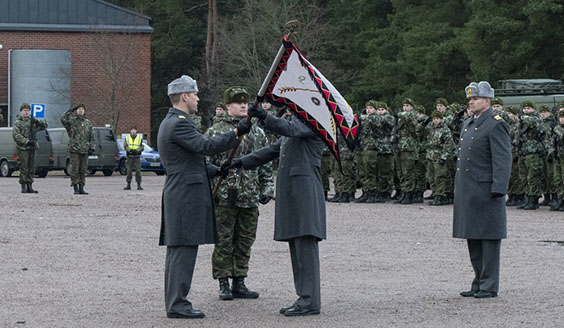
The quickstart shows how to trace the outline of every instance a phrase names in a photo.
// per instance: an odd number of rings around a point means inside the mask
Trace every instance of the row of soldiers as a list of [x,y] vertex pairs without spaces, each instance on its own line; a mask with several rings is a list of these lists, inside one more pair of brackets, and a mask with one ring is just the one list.
[[[412,99],[405,98],[401,109],[395,114],[384,102],[371,100],[366,103],[365,114],[361,115],[362,127],[358,145],[353,153],[345,147],[340,148],[341,170],[328,151],[324,157],[324,190],[329,191],[329,175],[334,176],[336,196],[327,200],[333,202],[381,203],[392,200],[401,204],[423,203],[423,194],[429,187],[433,193],[425,199],[433,199],[428,205],[440,206],[453,203],[455,161],[471,159],[455,157],[462,123],[469,115],[465,106],[454,103],[449,105],[445,98],[437,98],[432,116],[427,116],[423,107],[415,104]],[[562,161],[564,161],[564,100],[555,116],[545,104],[539,108],[530,100],[524,101],[521,108],[510,106],[504,108],[502,99],[494,98],[491,103],[494,114],[507,121],[510,126],[513,148],[513,165],[507,205],[529,210],[537,209],[541,205],[550,205],[552,210],[564,211],[564,185]],[[354,195],[359,184],[362,189],[362,196],[355,199]],[[540,205],[538,201],[543,194],[545,199]]]

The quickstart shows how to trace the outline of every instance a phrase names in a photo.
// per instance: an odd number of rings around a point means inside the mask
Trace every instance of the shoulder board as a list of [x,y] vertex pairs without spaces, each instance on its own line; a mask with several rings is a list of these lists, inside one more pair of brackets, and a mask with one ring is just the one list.
[[499,115],[495,115],[494,118],[496,120],[500,120],[503,118]]
[[186,119],[186,117],[182,115],[177,116],[181,119]]

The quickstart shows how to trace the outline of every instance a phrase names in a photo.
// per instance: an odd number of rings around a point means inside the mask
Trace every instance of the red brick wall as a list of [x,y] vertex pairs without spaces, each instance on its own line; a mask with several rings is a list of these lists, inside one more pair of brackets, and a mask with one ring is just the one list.
[[[112,123],[111,103],[116,104],[119,109],[119,116],[117,120],[117,133],[129,132],[131,125],[136,125],[139,132],[147,133],[147,140],[150,140],[150,87],[151,75],[150,52],[150,34],[86,33],[38,32],[0,31],[0,43],[3,47],[0,51],[0,103],[8,103],[8,53],[10,49],[16,50],[29,49],[52,50],[70,50],[71,56],[71,104],[84,103],[87,116],[97,126]],[[112,102],[112,90],[116,92]],[[114,65],[107,64],[113,60]],[[112,74],[110,66],[114,68]],[[115,73],[118,68],[120,73]]]

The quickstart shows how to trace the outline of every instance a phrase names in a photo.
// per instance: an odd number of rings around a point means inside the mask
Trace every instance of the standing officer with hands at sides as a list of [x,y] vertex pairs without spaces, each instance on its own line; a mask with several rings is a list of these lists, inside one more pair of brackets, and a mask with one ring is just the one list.
[[276,183],[276,196],[274,240],[288,242],[289,246],[296,293],[299,297],[293,305],[281,309],[280,313],[290,317],[320,314],[320,275],[318,242],[326,238],[326,217],[324,193],[321,178],[321,160],[325,145],[319,137],[294,114],[288,119],[274,117],[260,107],[249,106],[248,115],[260,119],[262,127],[283,136],[275,142],[252,153],[233,160],[230,165],[222,164],[222,171],[228,167],[233,168],[243,167],[246,171],[279,158],[278,172]]
[[467,239],[470,258],[475,275],[470,290],[459,293],[464,297],[485,298],[496,297],[499,289],[500,254],[501,239],[507,238],[507,230],[505,197],[508,187],[512,162],[511,145],[508,125],[501,117],[492,111],[491,100],[494,96],[494,90],[487,81],[473,82],[465,89],[471,114],[463,123],[459,142],[457,148],[457,160],[454,190],[453,237]]
[[216,221],[209,179],[221,173],[219,168],[205,162],[205,155],[216,155],[238,145],[237,137],[249,133],[250,127],[243,119],[234,130],[210,138],[200,134],[189,115],[196,113],[199,99],[196,81],[186,74],[168,84],[168,93],[172,106],[159,127],[157,143],[161,158],[167,173],[162,196],[162,215],[159,245],[167,246],[165,274],[165,304],[168,318],[204,318],[204,313],[194,308],[187,298],[190,288],[199,244],[214,244],[217,240]]
[[127,184],[124,190],[131,190],[132,173],[134,166],[136,171],[135,174],[135,179],[137,183],[137,190],[144,190],[141,186],[142,177],[141,174],[141,169],[140,156],[144,149],[142,141],[142,135],[137,135],[137,130],[135,126],[133,126],[130,131],[130,135],[127,136],[124,140],[124,149],[127,153],[126,166],[127,173],[126,182]]

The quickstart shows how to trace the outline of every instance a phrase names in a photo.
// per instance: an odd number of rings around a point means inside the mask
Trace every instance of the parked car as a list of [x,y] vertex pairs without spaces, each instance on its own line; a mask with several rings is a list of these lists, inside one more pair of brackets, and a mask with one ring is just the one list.
[[[163,175],[166,173],[163,165],[161,161],[159,153],[147,144],[143,142],[144,149],[141,155],[141,171],[150,171],[154,172],[158,175]],[[124,139],[117,139],[117,143],[119,150],[119,154],[118,165],[116,169],[122,175],[127,175],[126,162],[127,157],[126,152],[124,149]]]
[[[119,155],[115,137],[111,128],[103,127],[94,127],[93,129],[96,145],[94,154],[89,155],[88,160],[88,174],[93,174],[101,170],[105,176],[111,176],[116,165]],[[70,159],[68,151],[68,145],[69,137],[65,128],[54,128],[48,130],[51,136],[53,146],[54,160],[53,170],[63,170],[66,175],[70,175],[71,170]]]
[[[13,172],[19,170],[17,162],[18,157],[17,155],[16,144],[12,136],[13,127],[6,127],[4,128],[0,128],[0,177],[7,177],[11,176]],[[52,168],[54,163],[54,155],[50,135],[47,130],[39,130],[36,135],[39,147],[36,151],[36,161],[35,163],[36,175],[40,177],[45,177]]]

